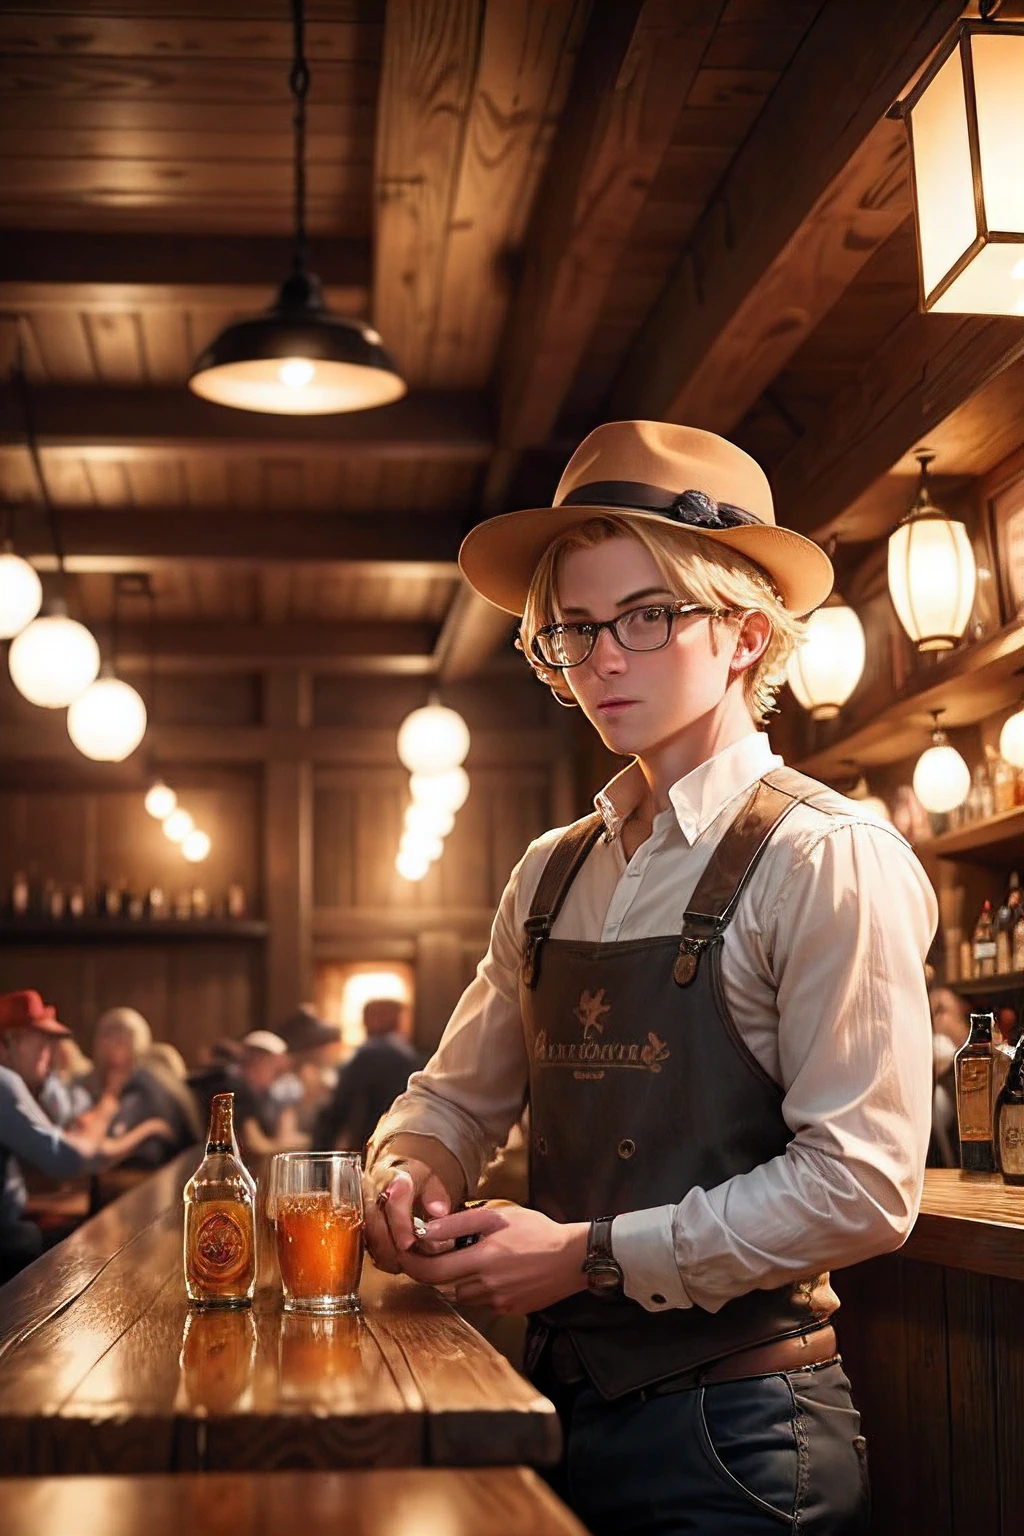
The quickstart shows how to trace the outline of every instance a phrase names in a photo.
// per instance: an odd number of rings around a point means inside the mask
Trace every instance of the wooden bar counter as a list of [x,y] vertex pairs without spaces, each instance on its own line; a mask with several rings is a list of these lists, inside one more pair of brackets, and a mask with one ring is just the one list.
[[928,1170],[919,1220],[902,1251],[838,1273],[833,1281],[843,1304],[837,1318],[840,1344],[868,1441],[874,1508],[872,1530],[880,1536],[919,1530],[935,1536],[1019,1536],[1024,1530],[1024,1190],[1008,1187],[995,1175],[964,1175],[955,1170]]
[[103,1472],[238,1471],[306,1467],[333,1468],[549,1464],[560,1454],[560,1431],[554,1409],[433,1290],[363,1267],[363,1315],[316,1318],[283,1314],[278,1287],[262,1283],[251,1312],[197,1312],[188,1308],[182,1276],[182,1187],[198,1160],[192,1151],[122,1197],[0,1291],[0,1475]]

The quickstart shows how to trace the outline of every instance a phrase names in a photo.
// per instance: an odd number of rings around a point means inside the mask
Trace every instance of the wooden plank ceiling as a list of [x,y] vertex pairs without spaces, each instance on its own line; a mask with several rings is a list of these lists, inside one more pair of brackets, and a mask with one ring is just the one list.
[[[0,16],[0,364],[6,373],[21,335],[48,485],[61,516],[80,611],[97,624],[108,610],[111,571],[148,570],[155,588],[164,663],[189,668],[202,655],[236,668],[246,655],[336,659],[457,677],[484,665],[508,627],[460,588],[454,563],[460,537],[481,516],[550,496],[560,467],[580,436],[602,420],[642,414],[726,431],[766,464],[784,521],[818,537],[877,538],[910,497],[913,449],[926,433],[938,448],[940,477],[982,473],[1004,450],[1024,393],[1024,337],[1018,323],[919,315],[904,130],[885,115],[961,13],[952,0],[386,0],[308,0],[310,259],[337,312],[373,318],[411,384],[407,400],[365,415],[299,421],[226,411],[190,397],[184,385],[193,356],[228,321],[263,308],[288,268],[291,197],[288,0],[8,0]],[[53,566],[16,398],[0,389],[0,495],[15,508],[18,548]],[[143,650],[141,620],[125,643]]]

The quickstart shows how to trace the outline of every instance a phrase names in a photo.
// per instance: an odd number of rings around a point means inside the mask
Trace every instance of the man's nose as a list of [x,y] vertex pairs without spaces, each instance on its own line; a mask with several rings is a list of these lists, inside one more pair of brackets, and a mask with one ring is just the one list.
[[624,651],[610,629],[605,628],[599,631],[590,659],[593,668],[601,675],[609,674],[616,675],[622,672],[627,665]]

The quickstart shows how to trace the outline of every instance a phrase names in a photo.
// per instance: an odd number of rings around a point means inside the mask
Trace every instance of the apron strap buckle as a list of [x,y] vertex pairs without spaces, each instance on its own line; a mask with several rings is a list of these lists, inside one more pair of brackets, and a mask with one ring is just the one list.
[[540,960],[542,945],[550,935],[551,919],[547,914],[529,915],[525,921],[526,942],[524,947],[521,966],[521,976],[523,984],[530,989],[535,988],[539,978]]

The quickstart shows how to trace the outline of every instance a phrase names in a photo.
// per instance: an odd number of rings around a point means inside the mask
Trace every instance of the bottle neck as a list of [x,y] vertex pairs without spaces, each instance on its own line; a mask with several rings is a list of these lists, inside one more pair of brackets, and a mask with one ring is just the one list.
[[968,1044],[973,1045],[984,1044],[991,1045],[994,1021],[994,1016],[991,1012],[983,1014],[970,1014],[970,1033]]
[[211,1099],[210,1117],[207,1140],[206,1155],[232,1153],[234,1148],[233,1111],[234,1093],[217,1094]]

